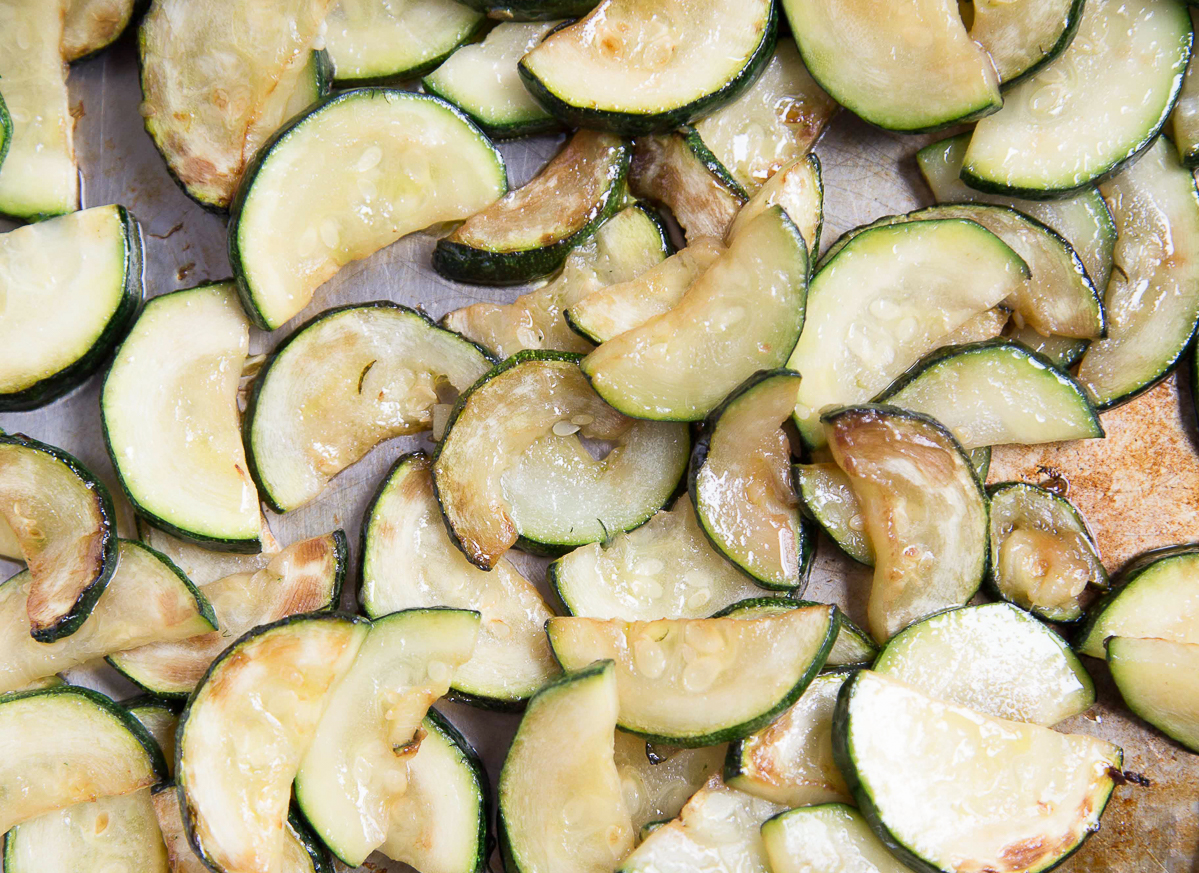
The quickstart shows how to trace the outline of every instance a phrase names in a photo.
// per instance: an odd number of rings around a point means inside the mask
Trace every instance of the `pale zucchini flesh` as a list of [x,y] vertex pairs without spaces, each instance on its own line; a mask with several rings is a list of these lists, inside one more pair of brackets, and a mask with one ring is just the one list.
[[173,777],[174,769],[176,731],[178,724],[177,706],[170,702],[148,694],[121,702],[129,712],[140,723],[162,751],[168,776]]
[[65,0],[66,12],[62,44],[63,59],[71,62],[92,56],[112,44],[125,31],[136,11],[137,0]]
[[[1169,131],[1184,163],[1192,168],[1199,164],[1199,72],[1196,72],[1196,62],[1192,53],[1192,60],[1188,65],[1179,96],[1169,123]],[[1197,13],[1194,9],[1189,9],[1193,29],[1195,29]]]
[[1044,335],[1030,327],[1012,327],[1005,335],[1013,341],[1021,343],[1034,352],[1046,358],[1061,370],[1070,370],[1079,361],[1089,345],[1090,341],[1051,335]]
[[1024,1],[1014,3],[1001,0],[980,0],[974,4],[969,36],[986,50],[995,66],[1001,86],[1009,86],[1054,60],[1071,42],[1079,25],[1084,5],[1083,0],[1055,0],[1045,3]]
[[648,824],[664,822],[677,816],[690,798],[714,776],[719,774],[726,754],[726,745],[720,745],[688,749],[648,745],[644,739],[617,729],[615,736],[614,758],[621,781],[622,793],[634,827],[640,833]]
[[795,465],[794,474],[797,492],[806,513],[817,522],[833,542],[851,559],[867,566],[873,566],[875,561],[874,549],[866,530],[865,518],[849,478],[834,462]]
[[[854,667],[871,664],[878,653],[879,647],[865,630],[856,625],[840,608],[833,606],[837,627],[837,634],[825,664],[825,670],[847,667]],[[742,601],[712,615],[713,618],[726,617],[748,619],[780,614],[791,609],[827,605],[791,597],[757,597]]]
[[1193,752],[1199,748],[1199,691],[1196,687],[1196,677],[1199,673],[1199,645],[1152,638],[1129,638],[1116,636],[1107,640],[1107,660],[1112,676],[1126,703],[1133,712]]
[[723,238],[746,201],[746,197],[730,179],[714,172],[706,154],[696,153],[696,138],[673,133],[636,137],[629,175],[630,190],[636,195],[665,205],[675,217],[690,242],[705,236]]
[[861,814],[850,805],[831,803],[792,810],[774,817],[763,824],[761,832],[771,873],[907,873],[911,869],[897,860],[872,832]]
[[139,519],[137,525],[139,537],[143,543],[166,557],[182,571],[193,584],[202,587],[230,575],[247,572],[252,573],[264,568],[282,548],[263,518],[260,536],[263,551],[253,554],[243,554],[211,550],[166,533]]
[[784,165],[768,179],[739,211],[727,230],[726,238],[731,239],[755,217],[761,212],[777,204],[781,206],[796,226],[807,245],[810,263],[814,263],[820,248],[820,237],[823,221],[823,185],[820,159],[814,154],[809,154]]

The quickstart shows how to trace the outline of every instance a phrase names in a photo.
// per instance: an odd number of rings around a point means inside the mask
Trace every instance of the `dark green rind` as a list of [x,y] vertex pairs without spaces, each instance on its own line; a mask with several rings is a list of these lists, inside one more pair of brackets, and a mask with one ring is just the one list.
[[1043,57],[1011,79],[1000,83],[1001,91],[1005,90],[1041,70],[1053,61],[1067,48],[1074,38],[1081,21],[1085,0],[1075,0],[1067,14],[1067,24],[1052,47],[1048,49]]
[[11,142],[13,131],[11,117],[4,102],[2,94],[0,94],[0,168],[2,166]]
[[159,710],[177,717],[181,709],[181,701],[173,700],[146,693],[122,700],[119,704],[132,713],[136,710]]
[[314,873],[334,873],[334,866],[329,853],[323,844],[310,828],[295,804],[289,809],[288,824],[294,833],[296,839],[308,855],[312,863]]
[[516,122],[509,124],[493,124],[459,104],[449,95],[440,90],[426,78],[422,80],[421,85],[425,92],[456,106],[465,114],[486,134],[494,140],[506,140],[529,136],[559,132],[564,128],[556,118],[542,118],[524,122]]
[[[337,88],[346,89],[364,87],[398,85],[412,79],[419,78],[431,72],[440,66],[460,47],[472,41],[487,25],[487,19],[480,19],[458,42],[436,57],[420,62],[408,67],[401,67],[387,74],[357,78],[353,77],[340,78],[336,76],[335,67],[331,67],[332,84]],[[426,88],[427,93],[435,93]]]
[[981,482],[985,482],[988,474],[991,462],[991,446],[985,446],[967,452],[978,478]]
[[465,765],[469,768],[478,790],[481,812],[477,834],[478,853],[476,866],[471,873],[484,873],[487,861],[493,848],[493,842],[489,827],[493,812],[493,805],[490,784],[483,762],[471,744],[449,720],[435,708],[429,707],[425,720],[431,722],[439,732],[457,748]]
[[[751,193],[746,191],[735,179],[731,173],[704,142],[697,129],[689,124],[683,126],[679,132],[684,138],[691,151],[700,162],[727,188],[744,201],[751,199]],[[822,190],[822,182],[819,176],[819,164],[817,164],[817,178]],[[818,245],[813,245],[812,250],[818,250]]]
[[465,6],[487,14],[490,18],[502,21],[548,21],[563,18],[577,18],[587,14],[597,5],[598,0],[508,0],[508,2],[491,2],[491,0],[462,0]]

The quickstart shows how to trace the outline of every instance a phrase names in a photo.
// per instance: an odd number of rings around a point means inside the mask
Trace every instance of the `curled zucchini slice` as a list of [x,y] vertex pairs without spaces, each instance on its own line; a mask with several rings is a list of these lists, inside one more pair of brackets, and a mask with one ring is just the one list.
[[814,153],[795,159],[779,168],[758,190],[756,194],[742,207],[727,230],[726,237],[732,239],[759,214],[774,205],[780,205],[799,230],[807,245],[810,262],[814,263],[819,249],[820,234],[823,221],[823,184],[820,160]]
[[925,416],[891,407],[862,406],[833,411],[824,418],[829,445],[836,463],[847,475],[860,502],[866,530],[876,553],[875,570],[868,608],[870,631],[883,642],[913,621],[946,608],[965,604],[976,592],[988,567],[989,539],[986,497],[968,458],[948,430]]
[[96,54],[111,45],[124,31],[129,24],[135,12],[136,0],[65,0],[66,13],[62,43],[63,58],[70,63]]
[[674,818],[694,793],[699,790],[715,775],[719,774],[727,748],[723,745],[686,749],[655,746],[634,735],[616,730],[614,758],[620,778],[626,804],[635,829],[639,832],[648,824]]
[[[229,234],[230,258],[246,310],[261,328],[276,329],[308,305],[317,289],[347,263],[364,258],[404,236],[435,223],[463,219],[498,199],[508,189],[504,162],[489,140],[460,112],[438,98],[389,88],[367,88],[344,92],[320,104],[288,126],[260,151],[233,206]],[[338,166],[342,171],[304,186],[295,184],[307,166]]]
[[852,807],[838,802],[789,810],[762,824],[761,833],[771,873],[841,873],[855,868],[872,873],[908,873],[910,868],[899,862],[873,833],[862,815]]
[[714,160],[696,136],[686,137],[678,133],[639,137],[634,140],[634,150],[629,175],[630,189],[634,194],[662,204],[669,208],[683,230],[689,242],[708,236],[723,238],[747,198],[726,174],[719,174],[713,164]]
[[866,531],[865,517],[861,511],[861,506],[849,478],[835,463],[795,464],[793,471],[797,491],[803,510],[818,523],[833,542],[851,559],[867,566],[874,566],[875,560],[874,548]]
[[980,0],[972,5],[973,16],[969,36],[986,50],[995,66],[1001,85],[1006,87],[1050,63],[1063,52],[1073,39],[1081,20],[1084,4],[1083,0],[1054,0],[1047,2]]
[[1136,714],[1192,751],[1199,751],[1199,691],[1196,687],[1196,678],[1199,674],[1199,645],[1152,638],[1139,639],[1116,636],[1106,641],[1108,664],[1115,682],[1129,708]]
[[[867,632],[858,626],[840,609],[834,606],[834,613],[838,626],[836,638],[825,663],[825,669],[871,664],[880,649]],[[713,618],[728,617],[742,619],[747,619],[778,615],[795,608],[829,605],[787,597],[756,597],[742,601],[713,614]]]
[[210,550],[163,532],[139,519],[137,524],[139,537],[143,543],[168,558],[193,584],[203,587],[218,580],[237,573],[255,572],[266,566],[281,549],[263,518],[261,532],[262,551],[255,554],[243,554]]
[[123,704],[156,742],[164,757],[168,776],[174,777],[175,739],[178,722],[178,706],[172,702],[148,694],[122,702]]
[[[433,461],[434,488],[452,538],[474,564],[489,570],[520,537],[528,544],[552,550],[606,540],[611,534],[638,526],[665,504],[684,472],[690,442],[684,426],[630,420],[604,403],[588,385],[574,355],[549,352],[522,352],[495,368],[460,398]],[[616,443],[603,460],[594,459],[579,437]]]
[[446,237],[439,240],[433,254],[433,268],[444,277],[458,281],[494,285],[522,284],[552,273],[561,266],[571,249],[590,236],[619,208],[623,199],[631,149],[627,141],[612,135],[583,130],[573,134],[564,147],[530,182],[476,213]]
[[849,680],[842,690],[834,717],[834,756],[872,830],[907,866],[920,871],[1008,870],[1013,872],[1047,870],[1073,852],[1097,828],[1122,762],[1122,750],[1108,742],[1082,735],[1060,733],[1037,725],[998,720],[957,705],[933,699],[895,679],[864,670]]
[[788,610],[779,614],[747,619],[721,618],[690,620],[666,619],[646,623],[556,616],[546,626],[555,655],[566,670],[576,670],[598,659],[614,659],[619,680],[620,728],[656,742],[691,747],[705,746],[744,737],[771,721],[796,701],[825,663],[838,629],[832,606],[812,606]]
[[[1199,162],[1199,74],[1193,53],[1184,78],[1179,96],[1170,120],[1170,134],[1185,165],[1193,169]],[[1190,10],[1193,31],[1196,26],[1196,11]]]
[[10,531],[29,572],[26,609],[29,633],[40,643],[49,643],[76,632],[95,606],[113,574],[118,558],[113,504],[105,487],[69,453],[19,435],[0,435],[0,517]]

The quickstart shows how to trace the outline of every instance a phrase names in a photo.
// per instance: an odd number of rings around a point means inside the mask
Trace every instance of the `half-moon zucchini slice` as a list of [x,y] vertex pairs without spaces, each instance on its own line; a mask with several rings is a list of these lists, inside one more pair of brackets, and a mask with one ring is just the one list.
[[981,0],[972,4],[973,15],[969,36],[986,50],[995,66],[1002,87],[1007,87],[1051,62],[1069,46],[1079,26],[1084,6],[1083,0],[1055,0],[1045,3],[1023,1],[1014,3],[1001,0]]
[[774,205],[780,205],[799,230],[807,245],[810,263],[814,264],[820,248],[820,234],[823,222],[823,185],[820,159],[814,154],[809,154],[784,165],[774,173],[739,211],[727,231],[726,238],[731,239],[757,215]]
[[92,611],[115,570],[118,557],[113,503],[104,485],[75,458],[61,450],[23,436],[0,434],[0,516],[12,533],[30,575],[27,602],[28,633],[43,644],[74,633]]
[[866,530],[865,518],[861,511],[861,505],[846,474],[834,463],[795,464],[793,471],[797,491],[803,509],[809,517],[816,521],[839,549],[852,559],[867,566],[874,566],[875,558],[874,549]]
[[281,549],[281,547],[263,518],[260,535],[263,550],[255,554],[243,554],[211,550],[168,534],[139,519],[137,523],[137,531],[141,541],[166,557],[176,566],[196,585],[202,587],[236,573],[255,572],[266,566]]
[[65,0],[66,12],[62,45],[63,58],[70,63],[94,55],[111,45],[124,31],[135,14],[136,0]]
[[[878,654],[879,647],[865,630],[856,625],[840,608],[833,606],[834,614],[838,627],[836,637],[825,664],[825,670],[844,667],[855,667],[870,664]],[[776,615],[797,608],[829,605],[790,597],[752,597],[712,614],[712,618],[728,617],[742,619],[749,619]]]
[[694,793],[702,788],[714,775],[718,775],[726,754],[726,746],[720,745],[690,749],[656,746],[637,736],[616,730],[614,758],[620,778],[625,801],[635,829],[639,832],[648,824],[675,818]]
[[506,21],[548,21],[552,19],[562,19],[575,18],[585,15],[595,7],[597,0],[465,0],[465,5],[488,14],[490,18]]
[[1117,636],[1106,640],[1107,660],[1112,676],[1126,703],[1133,712],[1192,751],[1199,751],[1199,690],[1196,686],[1196,678],[1199,674],[1199,645],[1152,638],[1130,638]]
[[[1185,165],[1193,169],[1199,162],[1199,73],[1194,51],[1184,77],[1180,93],[1169,123],[1170,135],[1176,146]],[[1190,9],[1192,29],[1196,28],[1196,12]]]
[[899,862],[873,833],[861,814],[851,806],[839,802],[788,810],[762,824],[761,833],[771,873],[841,873],[855,868],[872,873],[909,873],[911,868]]
[[[433,459],[434,486],[453,541],[475,565],[489,570],[520,537],[528,545],[553,550],[606,540],[611,534],[638,526],[666,503],[684,472],[690,443],[685,426],[628,419],[603,402],[588,385],[574,354],[532,351],[519,353],[491,371],[460,398]],[[601,460],[596,460],[579,439],[612,441],[616,446]]]
[[164,756],[168,776],[173,777],[174,769],[176,731],[178,724],[178,706],[173,702],[150,695],[144,695],[121,702],[145,729],[158,745]]
[[[229,228],[230,259],[246,310],[260,327],[274,330],[304,309],[320,286],[348,262],[364,258],[404,236],[435,223],[463,219],[498,199],[508,189],[504,162],[489,140],[457,109],[434,97],[388,88],[366,88],[344,92],[321,103],[289,125],[260,151],[241,186]],[[341,171],[307,185],[296,185],[304,167],[335,166]]]
[[665,619],[646,623],[556,616],[546,626],[555,655],[567,671],[576,670],[599,659],[615,660],[620,702],[619,728],[654,741],[688,747],[711,745],[744,737],[765,725],[794,703],[823,666],[839,629],[831,606],[811,606],[751,619],[720,618],[689,620]]
[[711,155],[696,137],[672,133],[636,137],[629,175],[630,190],[636,195],[667,206],[683,230],[689,243],[706,236],[723,238],[748,198],[732,179],[718,170]]
[[175,292],[150,300],[118,352],[104,382],[101,398],[101,415],[107,447],[122,487],[136,511],[150,523],[182,538],[230,551],[259,552],[260,513],[256,488],[250,475],[241,438],[237,402],[238,384],[249,345],[249,328],[231,283],[223,282]]

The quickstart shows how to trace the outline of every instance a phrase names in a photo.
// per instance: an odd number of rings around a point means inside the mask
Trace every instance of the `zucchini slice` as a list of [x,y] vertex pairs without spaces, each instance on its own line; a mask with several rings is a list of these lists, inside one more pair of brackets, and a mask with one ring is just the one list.
[[179,537],[225,550],[254,553],[260,550],[260,514],[257,490],[249,472],[240,432],[237,398],[239,377],[249,348],[249,327],[230,282],[222,282],[171,293],[150,300],[120,348],[104,381],[101,397],[101,416],[107,448],[121,485],[137,513],[153,525]]
[[202,587],[236,573],[256,572],[266,566],[281,549],[263,518],[260,536],[263,551],[255,554],[242,554],[209,550],[166,533],[139,519],[137,524],[139,539],[152,549],[164,555],[196,585]]
[[675,0],[603,0],[593,11],[572,25],[552,33],[520,60],[518,70],[530,92],[548,111],[569,125],[631,135],[665,131],[710,113],[746,92],[769,63],[777,43],[777,12],[771,0],[708,0],[683,6]]
[[693,448],[688,477],[689,490],[699,524],[718,552],[764,588],[791,591],[804,586],[815,551],[814,537],[802,519],[791,477],[790,442],[782,427],[792,414],[801,378],[795,371],[780,369],[758,372],[739,387],[707,418],[704,432]]
[[89,689],[66,685],[0,696],[0,741],[6,753],[0,758],[0,832],[8,832],[13,826],[57,810],[103,797],[125,795],[156,783],[165,776],[165,763],[154,740],[128,712],[105,696]]
[[453,104],[463,111],[489,136],[501,139],[555,131],[560,123],[536,101],[524,86],[517,69],[518,61],[551,31],[564,22],[558,21],[542,22],[502,22],[489,31],[481,42],[461,46],[442,64],[422,79],[423,90]]
[[1087,710],[1095,701],[1094,683],[1078,658],[1055,632],[1024,611],[1006,603],[991,603],[946,611],[909,626],[886,645],[871,669],[899,681],[932,697],[997,718],[1050,726]]
[[17,690],[32,682],[109,654],[140,645],[182,639],[217,629],[217,619],[208,601],[169,560],[135,541],[120,541],[119,562],[111,580],[82,625],[74,633],[49,644],[31,638],[27,603],[32,583],[30,572],[22,572],[0,585],[0,693]]
[[374,621],[351,666],[329,693],[327,703],[295,776],[296,803],[323,843],[349,867],[357,867],[388,838],[392,822],[404,820],[392,806],[407,788],[408,761],[421,745],[421,725],[431,703],[446,694],[456,668],[471,657],[479,627],[479,613],[441,608],[400,611]]
[[782,4],[804,61],[815,80],[839,103],[880,128],[910,133],[932,130],[993,112],[1002,104],[997,76],[988,56],[967,34],[956,3],[951,0],[914,0],[882,16],[871,0],[859,0],[831,5],[814,0],[783,0]]
[[688,747],[706,746],[744,737],[773,720],[796,701],[824,665],[839,628],[832,606],[809,606],[757,618],[665,619],[647,623],[557,616],[547,621],[547,632],[556,657],[567,671],[577,670],[598,659],[614,659],[620,699],[619,728],[652,741]]
[[699,421],[709,414],[735,388],[756,371],[782,366],[798,339],[805,320],[808,263],[805,242],[780,206],[772,206],[744,228],[715,263],[695,281],[673,309],[599,346],[580,365],[598,394],[612,406],[631,416],[662,421]]
[[846,673],[830,673],[816,677],[795,704],[772,723],[756,733],[730,744],[724,764],[723,777],[727,785],[786,807],[795,807],[851,800],[849,790],[833,760],[832,741],[832,719],[838,693],[847,678]]
[[909,873],[910,868],[899,862],[875,836],[861,814],[852,807],[838,802],[791,810],[780,814],[762,824],[761,833],[771,873],[842,873],[846,871],[860,871],[864,873]]
[[991,718],[960,706],[935,700],[895,679],[865,670],[850,679],[842,690],[834,716],[834,756],[872,830],[905,865],[923,873],[984,870],[1037,871],[1049,869],[1074,851],[1097,827],[1122,763],[1122,750],[1108,742],[1083,735],[1059,733],[1045,727]]
[[425,314],[387,300],[328,309],[283,339],[257,378],[245,419],[247,459],[262,497],[277,513],[293,511],[317,498],[333,477],[360,460],[377,445],[392,438],[429,429],[439,390],[464,391],[493,366],[483,350],[460,336],[435,325]]
[[572,19],[588,14],[596,5],[596,0],[465,0],[465,5],[488,14],[490,18],[506,21],[548,21],[552,19]]
[[746,201],[746,196],[728,176],[719,174],[713,164],[714,160],[696,137],[675,134],[636,137],[629,175],[630,190],[635,194],[668,207],[690,242],[706,236],[723,238]]
[[793,467],[796,490],[803,510],[817,522],[838,548],[854,561],[873,568],[875,561],[874,549],[866,530],[866,522],[858,499],[848,476],[835,463],[824,462],[809,464],[798,464]]
[[118,558],[113,503],[104,485],[75,458],[63,451],[24,436],[0,434],[0,516],[11,532],[31,576],[27,596],[28,633],[41,644],[74,634],[90,614],[112,577]]
[[825,258],[811,283],[807,328],[801,335],[786,366],[803,374],[794,419],[805,442],[815,449],[826,442],[819,423],[822,412],[827,406],[864,401],[875,395],[969,319],[989,309],[1015,292],[1030,275],[1026,262],[996,235],[974,222],[955,218],[875,226],[854,234],[831,258]]
[[187,698],[214,660],[246,631],[296,614],[334,609],[338,602],[348,560],[344,533],[337,531],[295,543],[271,558],[266,567],[256,572],[237,573],[203,586],[201,592],[208,599],[219,623],[219,630],[172,642],[155,643],[110,655],[107,662],[128,679],[152,694],[167,698]]
[[631,151],[628,142],[613,135],[584,130],[574,133],[562,149],[531,181],[471,216],[448,236],[438,240],[432,259],[433,268],[444,277],[457,281],[493,285],[522,284],[557,271],[571,250],[598,229],[622,204]]
[[473,656],[455,670],[450,688],[462,697],[488,707],[509,708],[521,704],[559,671],[544,633],[544,623],[553,613],[536,588],[503,557],[489,574],[470,563],[450,540],[440,515],[427,456],[420,452],[401,456],[380,486],[364,515],[360,599],[367,615],[376,618],[400,610],[445,606],[476,611],[482,616]]
[[732,239],[759,214],[774,205],[780,205],[799,230],[807,245],[810,263],[814,263],[818,252],[823,219],[823,185],[820,159],[814,154],[808,154],[782,166],[759,188],[757,192],[737,213],[727,231],[727,238]]
[[[637,527],[665,504],[685,471],[689,442],[685,426],[630,420],[604,403],[588,385],[574,354],[532,351],[519,353],[492,370],[460,398],[433,459],[434,488],[453,541],[475,565],[488,570],[522,537],[526,546],[549,550],[604,541],[613,533]],[[615,447],[601,460],[594,459],[579,438],[615,442]]]
[[[833,606],[838,627],[836,637],[825,664],[826,669],[870,664],[878,654],[879,648],[867,632],[852,622],[842,610]],[[797,608],[829,605],[815,602],[784,597],[757,597],[742,601],[713,614],[713,618],[728,617],[746,619],[775,615]]]
[[1020,443],[1029,444],[1104,437],[1102,425],[1083,388],[1068,374],[1020,344],[1001,339],[943,348],[930,353],[875,399],[880,402],[926,414],[944,424],[967,451],[996,444]]
[[1084,519],[1066,498],[1033,484],[1007,481],[989,487],[992,566],[991,582],[998,595],[1043,618],[1053,621],[1074,621],[1083,617],[1079,598],[1087,586],[1107,588],[1108,578]]
[[1105,304],[1111,325],[1107,338],[1092,342],[1078,367],[1078,378],[1101,409],[1112,407],[1147,389],[1169,373],[1189,343],[1199,321],[1199,196],[1192,173],[1182,166],[1172,145],[1163,137],[1132,166],[1101,187],[1112,208],[1119,231],[1114,257],[1117,267],[1106,289]]
[[973,16],[969,36],[986,50],[995,66],[1001,86],[1006,87],[1042,68],[1060,55],[1072,41],[1080,23],[1084,5],[1083,0],[1054,0],[1050,2],[979,0],[972,5]]
[[332,5],[325,23],[325,47],[333,66],[335,83],[341,87],[398,82],[419,76],[437,67],[459,46],[471,39],[483,25],[483,16],[453,0],[418,0],[395,5],[377,0],[340,0]]
[[612,870],[633,847],[634,833],[614,758],[614,731],[618,715],[617,672],[612,662],[601,662],[554,680],[541,689],[530,701],[505,758],[498,785],[498,829],[505,870],[515,873],[577,873]]
[[[436,223],[463,219],[495,201],[508,189],[503,160],[488,139],[458,110],[434,97],[388,88],[365,88],[336,94],[287,126],[257,154],[232,208],[229,235],[230,258],[245,309],[260,328],[276,329],[306,307],[319,287],[347,263],[364,258],[410,233]],[[342,166],[342,172],[321,177],[319,185],[296,185],[306,166]]]
[[965,604],[977,590],[988,567],[989,547],[987,499],[969,459],[947,428],[926,416],[886,406],[857,406],[834,411],[823,418],[835,463],[846,473],[860,502],[866,530],[877,556],[868,607],[869,628],[877,640],[885,641],[912,622],[942,609]]
[[726,752],[724,745],[685,749],[653,746],[640,737],[618,730],[615,734],[614,758],[620,778],[623,796],[635,829],[640,833],[644,827],[655,822],[663,823],[677,816],[693,794],[700,789],[715,775],[719,774]]
[[97,369],[130,326],[143,295],[143,240],[138,222],[121,206],[108,206],[91,209],[17,229],[0,236],[0,269],[6,277],[0,322],[0,347],[5,351],[0,363],[0,411],[28,410],[47,404],[77,386]]
[[1007,195],[1043,199],[1072,191],[1110,175],[1145,150],[1165,124],[1175,103],[1190,54],[1192,36],[1189,17],[1184,6],[1167,0],[1094,0],[1084,5],[1076,36],[1056,59],[1006,92],[1002,110],[978,122],[964,156],[960,178],[973,188]]
[[630,282],[664,260],[670,247],[658,218],[645,206],[636,204],[625,208],[603,223],[595,234],[570,251],[559,274],[547,283],[520,296],[510,304],[483,302],[450,312],[443,319],[444,326],[460,333],[492,351],[502,359],[526,349],[546,349],[582,353],[592,349],[592,343],[579,336],[565,318],[565,312],[608,286]]
[[65,61],[72,62],[89,57],[108,47],[125,31],[135,12],[136,0],[65,0],[66,14],[62,39],[62,54]]
[[73,142],[75,123],[70,111],[61,45],[64,33],[65,0],[29,3],[24,0],[0,0],[0,68],[7,119],[0,157],[0,214],[31,221],[80,209],[80,183]]
[[[1179,96],[1170,120],[1170,134],[1186,167],[1193,168],[1199,164],[1199,74],[1193,54],[1184,77]],[[1197,14],[1195,10],[1190,10],[1192,30],[1196,29]]]
[[1009,339],[1025,346],[1035,353],[1044,357],[1061,370],[1069,370],[1079,361],[1089,345],[1090,341],[1051,335],[1045,336],[1032,327],[1012,327],[1006,334]]
[[176,730],[178,725],[178,708],[171,702],[149,695],[145,695],[122,702],[130,714],[134,716],[156,743],[163,754],[168,776],[173,777],[174,767]]
[[1152,638],[1131,638],[1115,636],[1106,641],[1107,659],[1113,678],[1127,705],[1134,713],[1192,751],[1199,751],[1199,691],[1196,687],[1196,678],[1199,674],[1199,645]]
[[213,664],[182,713],[178,734],[176,777],[186,831],[192,848],[210,870],[244,873],[267,873],[279,869],[292,782],[338,681],[347,674],[368,634],[369,622],[342,613],[294,616],[257,628],[243,636]]

